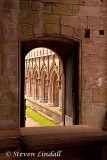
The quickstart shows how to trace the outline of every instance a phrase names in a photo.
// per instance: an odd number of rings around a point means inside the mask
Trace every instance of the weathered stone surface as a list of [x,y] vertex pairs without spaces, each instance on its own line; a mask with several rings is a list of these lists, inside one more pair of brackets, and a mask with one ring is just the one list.
[[62,16],[61,19],[61,24],[67,26],[71,26],[75,28],[86,28],[87,24],[87,18],[86,17],[82,18],[84,17],[81,18],[77,16]]
[[97,18],[93,17],[89,17],[88,20],[88,25],[90,29],[102,30],[107,28],[107,22],[106,24],[107,20],[107,17],[103,18],[102,16],[100,17],[95,17]]
[[38,11],[38,12],[42,11],[43,7],[43,4],[39,2],[33,2],[32,5],[32,10]]
[[107,13],[107,7],[103,7],[105,6],[101,7],[101,13]]
[[[83,103],[82,106],[83,106],[82,109],[82,123],[85,123],[89,125],[91,124],[93,126],[97,126],[95,127],[99,126],[99,123],[102,127],[104,122],[104,117],[105,113],[106,104],[102,104],[101,102],[101,104],[95,103]],[[103,118],[101,118],[102,116]]]
[[23,10],[27,10],[31,9],[31,1],[21,1],[20,4],[20,9]]
[[77,39],[80,39],[80,41],[83,37],[83,29],[82,31],[79,27],[79,29],[74,29],[73,33],[73,37]]
[[61,1],[59,0],[42,0],[42,2],[52,2],[50,3],[56,2],[56,3]]
[[42,13],[47,14],[52,14],[52,5],[44,5],[42,9]]
[[79,11],[78,14],[80,16],[91,16],[95,17],[102,16],[102,15],[100,11],[100,7],[86,6],[81,6]]
[[53,24],[60,24],[60,16],[56,15],[47,15],[49,14],[45,15],[44,14],[43,21],[44,19],[44,23]]
[[[38,23],[38,16],[36,11],[31,11],[27,10],[29,11],[21,11],[19,17],[19,22],[22,24],[27,24]],[[32,18],[31,19],[31,17],[32,17]]]
[[25,24],[27,25],[22,25],[23,31],[23,36],[30,36],[31,35],[32,37],[33,33],[33,26],[29,24]]
[[92,102],[92,89],[88,88],[89,89],[83,90],[82,95],[82,102],[85,102],[87,98],[87,103],[90,102]]
[[94,88],[93,91],[93,102],[98,103],[105,103],[103,102],[107,103],[107,99],[106,94],[107,96],[107,90],[102,88]]
[[2,4],[4,8],[11,9],[15,9],[19,8],[19,2],[18,1],[8,0],[9,1],[5,0],[4,1]]
[[60,33],[60,29],[59,25],[53,24],[45,24],[44,31],[45,33],[54,34],[59,34]]
[[71,36],[72,38],[73,34],[73,28],[72,27],[62,26],[61,29],[61,33],[62,35]]
[[98,0],[86,0],[85,3],[86,5],[93,6],[98,6],[102,5],[102,2]]
[[53,12],[54,14],[63,15],[77,15],[78,11],[79,13],[80,7],[79,5],[56,5],[58,6],[53,6]]
[[85,0],[61,0],[62,3],[67,4],[81,4],[81,5],[85,3]]

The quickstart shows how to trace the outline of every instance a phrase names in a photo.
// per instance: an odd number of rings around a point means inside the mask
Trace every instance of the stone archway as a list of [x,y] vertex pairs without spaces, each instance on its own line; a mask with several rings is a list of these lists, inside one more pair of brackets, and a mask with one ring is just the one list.
[[[62,78],[64,83],[63,85],[62,92],[63,90],[62,97],[62,115],[63,113],[62,120],[63,124],[68,124],[64,122],[68,122],[69,125],[69,117],[73,119],[73,122],[70,122],[70,124],[75,123],[73,124],[78,124],[79,122],[79,79],[77,74],[79,74],[79,65],[78,61],[79,57],[79,42],[76,41],[72,39],[63,38],[53,37],[38,37],[38,38],[31,40],[26,40],[21,42],[21,53],[24,52],[21,55],[21,90],[23,90],[21,94],[21,106],[20,115],[21,119],[20,122],[21,122],[20,126],[24,126],[24,121],[25,109],[23,108],[24,100],[24,84],[24,67],[22,67],[24,63],[24,58],[27,53],[31,50],[35,48],[42,47],[49,48],[54,51],[58,55],[61,60],[64,67],[62,73]],[[67,79],[69,79],[69,74],[67,74],[67,66],[69,66],[69,64],[67,58],[70,54],[75,55],[75,56],[70,57],[70,60],[72,64],[73,68],[72,76],[70,77],[70,81],[72,81],[68,84],[72,84],[72,88],[68,86],[69,89],[66,88],[67,84]],[[69,99],[72,100],[72,103],[69,103],[69,101],[67,98],[69,94]],[[75,81],[76,91],[74,88],[73,81]],[[60,80],[58,85],[60,86]],[[74,94],[76,98],[73,97]],[[72,112],[69,114],[67,113]],[[62,68],[59,69],[62,70]],[[70,90],[69,92],[67,91]],[[67,117],[68,119],[66,119]],[[75,64],[77,65],[74,65]]]

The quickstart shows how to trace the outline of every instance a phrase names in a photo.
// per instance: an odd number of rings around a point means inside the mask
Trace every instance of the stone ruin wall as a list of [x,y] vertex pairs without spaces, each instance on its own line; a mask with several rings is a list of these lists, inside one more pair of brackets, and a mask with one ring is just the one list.
[[[19,121],[19,93],[20,89],[19,85],[20,76],[19,78],[20,68],[20,52],[19,45],[21,39],[27,39],[42,36],[66,37],[76,39],[80,42],[81,47],[80,48],[80,94],[81,98],[80,105],[80,123],[99,126],[103,125],[104,116],[107,109],[107,45],[107,4],[106,0],[7,0],[0,0],[0,119],[12,119],[18,123]],[[84,35],[85,29],[90,29],[90,38],[85,38]],[[104,30],[104,35],[100,35],[102,30]]]

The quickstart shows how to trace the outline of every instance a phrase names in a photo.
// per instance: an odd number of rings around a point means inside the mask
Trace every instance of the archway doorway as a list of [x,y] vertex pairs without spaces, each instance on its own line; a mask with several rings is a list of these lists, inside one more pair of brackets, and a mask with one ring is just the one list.
[[[79,42],[76,41],[71,39],[63,38],[62,38],[41,37],[34,40],[22,41],[21,44],[21,76],[20,103],[20,126],[25,126],[25,108],[24,103],[25,105],[24,98],[24,90],[25,84],[24,86],[25,78],[25,73],[24,75],[25,69],[24,65],[25,63],[25,57],[28,52],[35,48],[42,47],[50,48],[52,50],[56,52],[61,59],[62,61],[63,67],[64,65],[63,72],[64,76],[63,77],[64,81],[63,87],[62,102],[62,121],[64,125],[78,124],[79,122]],[[60,82],[59,80],[59,84],[60,86]],[[71,66],[70,64],[71,61]],[[70,77],[68,76],[71,75]],[[69,78],[69,83],[68,81]]]
[[[42,47],[37,47],[39,48],[35,48],[28,53],[25,57],[25,90],[26,108],[27,106],[26,115],[26,127],[39,126],[43,125],[44,126],[50,126],[61,125],[62,123],[62,94],[63,90],[62,90],[64,82],[61,81],[65,80],[63,78],[63,67],[61,59],[58,56],[55,52],[48,48]],[[30,85],[28,87],[27,83],[28,84]],[[44,119],[43,121],[41,120]]]

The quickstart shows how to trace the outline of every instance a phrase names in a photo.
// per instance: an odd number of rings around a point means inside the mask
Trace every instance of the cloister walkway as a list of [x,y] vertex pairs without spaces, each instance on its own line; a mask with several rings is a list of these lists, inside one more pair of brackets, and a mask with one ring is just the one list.
[[39,123],[34,121],[33,119],[27,116],[26,117],[26,122],[25,127],[40,127]]

